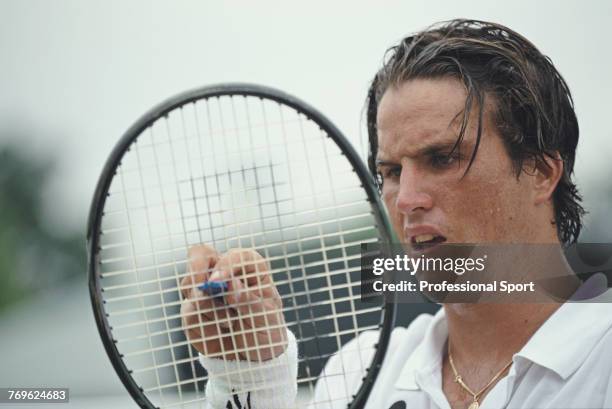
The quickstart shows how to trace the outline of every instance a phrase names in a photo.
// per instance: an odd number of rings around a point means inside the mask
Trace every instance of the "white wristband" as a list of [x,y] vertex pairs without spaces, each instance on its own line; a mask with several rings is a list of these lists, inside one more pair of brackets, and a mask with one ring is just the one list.
[[255,409],[282,409],[294,407],[297,393],[297,344],[294,335],[287,329],[288,346],[284,353],[277,357],[270,360],[261,362],[247,361],[233,361],[207,358],[200,353],[199,358],[200,364],[207,370],[209,378],[206,388],[206,395],[209,406],[214,409],[224,409],[228,407]]

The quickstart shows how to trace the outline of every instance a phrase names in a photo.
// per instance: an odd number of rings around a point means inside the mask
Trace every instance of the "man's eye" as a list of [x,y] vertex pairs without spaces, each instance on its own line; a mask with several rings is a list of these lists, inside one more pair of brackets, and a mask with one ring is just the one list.
[[395,167],[386,167],[379,169],[376,173],[376,181],[378,185],[379,189],[381,189],[385,181],[389,181],[398,180],[401,174],[401,166]]
[[431,158],[431,163],[432,167],[437,168],[445,168],[450,166],[455,163],[458,158],[457,157],[457,156],[452,154],[448,155],[444,154],[445,155],[432,155]]
[[385,169],[383,175],[385,179],[392,179],[399,178],[401,175],[401,167],[397,166],[399,167],[390,167]]

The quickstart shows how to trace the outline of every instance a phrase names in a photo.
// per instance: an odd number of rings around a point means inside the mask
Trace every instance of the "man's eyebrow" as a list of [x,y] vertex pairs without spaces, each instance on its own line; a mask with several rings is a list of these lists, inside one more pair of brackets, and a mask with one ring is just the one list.
[[[430,155],[455,148],[457,142],[456,140],[451,142],[438,142],[427,145],[423,147],[416,151],[416,153],[405,156],[416,157]],[[374,163],[378,166],[389,166],[398,165],[398,163],[392,160],[381,158],[377,158]],[[466,144],[464,140],[461,145]]]

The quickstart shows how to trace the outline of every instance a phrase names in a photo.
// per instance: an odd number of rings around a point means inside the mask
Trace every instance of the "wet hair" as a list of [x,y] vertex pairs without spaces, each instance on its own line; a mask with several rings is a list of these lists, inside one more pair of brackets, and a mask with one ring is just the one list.
[[459,135],[453,150],[459,146],[464,137],[472,109],[478,109],[477,139],[466,170],[468,172],[474,160],[481,138],[485,97],[492,102],[491,117],[501,136],[517,176],[535,167],[549,166],[545,158],[563,161],[563,173],[553,194],[554,218],[559,240],[567,245],[576,241],[580,232],[585,211],[581,205],[581,197],[572,179],[579,130],[573,102],[568,86],[549,58],[541,53],[531,42],[511,29],[498,24],[474,20],[457,19],[436,24],[403,40],[387,50],[382,67],[372,80],[366,101],[369,154],[368,164],[371,172],[378,178],[375,162],[378,147],[377,136],[377,107],[384,93],[388,88],[412,79],[453,77],[462,82],[467,93],[464,109],[459,114],[461,123]]

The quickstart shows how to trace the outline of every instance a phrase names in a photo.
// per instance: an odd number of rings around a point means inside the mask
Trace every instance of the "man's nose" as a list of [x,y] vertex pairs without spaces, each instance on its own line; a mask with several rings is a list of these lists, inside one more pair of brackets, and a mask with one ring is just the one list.
[[401,170],[399,191],[396,200],[396,205],[399,211],[405,214],[410,214],[420,210],[425,211],[431,209],[433,205],[433,201],[431,195],[426,190],[426,178],[414,165],[404,164]]

